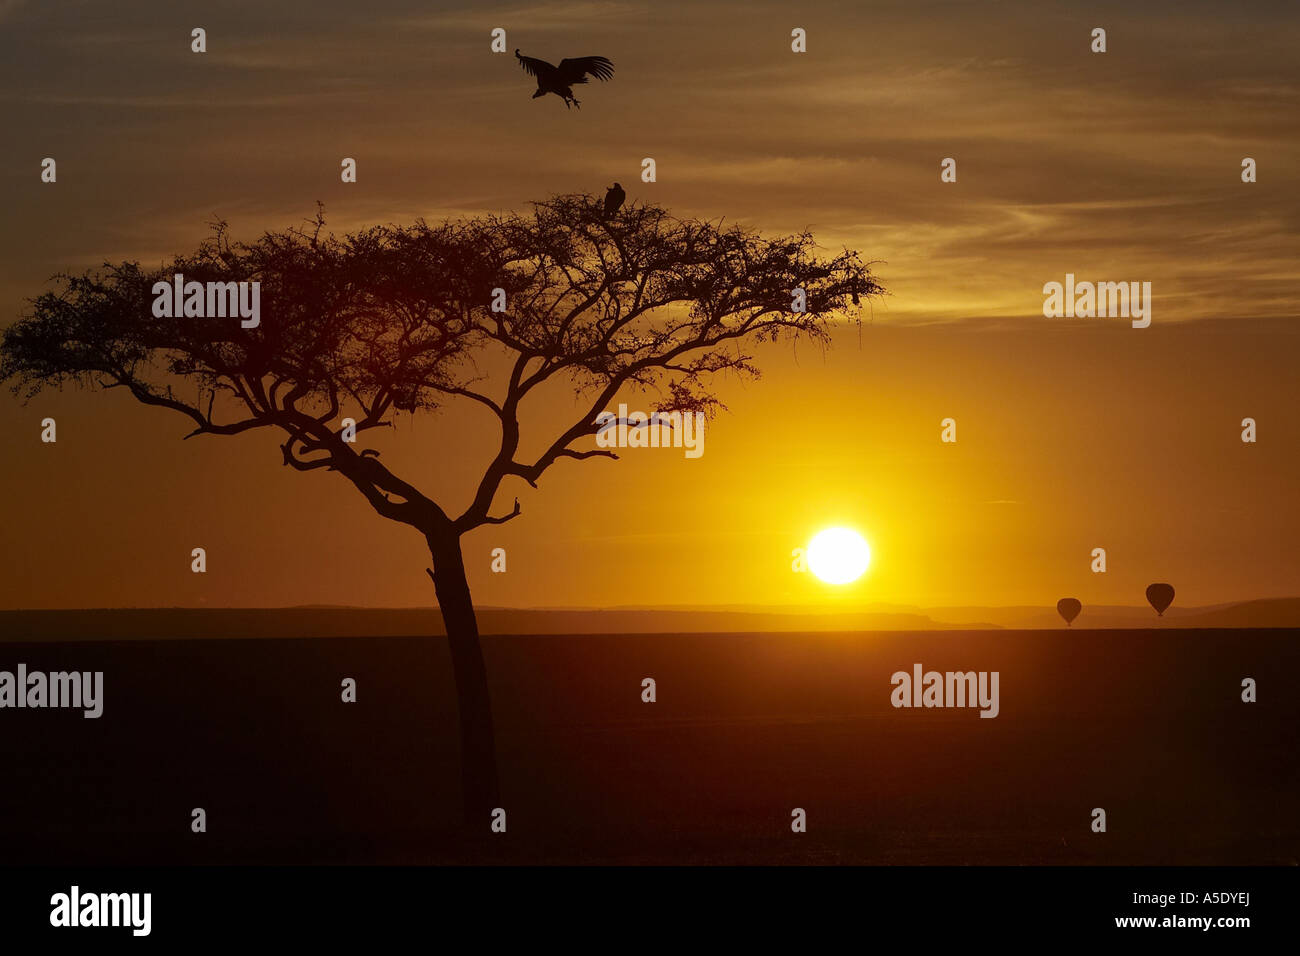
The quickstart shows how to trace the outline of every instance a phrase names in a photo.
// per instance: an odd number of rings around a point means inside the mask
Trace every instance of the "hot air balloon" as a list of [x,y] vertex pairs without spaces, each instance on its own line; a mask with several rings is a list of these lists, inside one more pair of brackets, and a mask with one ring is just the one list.
[[1065,621],[1069,627],[1072,622],[1078,615],[1081,609],[1081,605],[1080,601],[1074,598],[1064,598],[1058,601],[1057,606],[1058,612]]
[[1166,583],[1152,583],[1146,590],[1146,596],[1148,601],[1157,612],[1160,617],[1173,601],[1175,594],[1174,588]]

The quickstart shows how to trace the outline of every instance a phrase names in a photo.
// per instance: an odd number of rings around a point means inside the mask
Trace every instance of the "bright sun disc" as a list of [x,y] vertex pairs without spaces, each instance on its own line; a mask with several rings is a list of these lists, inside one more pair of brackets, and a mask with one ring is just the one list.
[[854,581],[864,573],[870,561],[870,549],[865,539],[855,531],[847,528],[830,528],[817,534],[810,542],[807,551],[808,568],[818,579],[831,584],[844,584]]

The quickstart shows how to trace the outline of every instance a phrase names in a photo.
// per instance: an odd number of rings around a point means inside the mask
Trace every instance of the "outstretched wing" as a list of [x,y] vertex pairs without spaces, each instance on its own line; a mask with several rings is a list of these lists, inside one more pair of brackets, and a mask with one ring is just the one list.
[[[553,72],[556,68],[546,61],[531,57],[521,55],[516,52],[516,56],[523,70],[530,75],[539,79],[545,74]],[[562,61],[564,63],[569,61]]]
[[557,69],[565,82],[569,84],[586,82],[586,75],[591,75],[604,82],[613,76],[613,63],[603,56],[587,56],[589,57],[566,58],[561,61]]

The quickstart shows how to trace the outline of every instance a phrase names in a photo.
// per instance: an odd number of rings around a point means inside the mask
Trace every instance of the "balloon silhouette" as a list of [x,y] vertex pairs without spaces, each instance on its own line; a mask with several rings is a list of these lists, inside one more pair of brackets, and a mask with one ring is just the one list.
[[1173,601],[1175,594],[1174,588],[1166,583],[1153,583],[1146,590],[1146,596],[1149,602],[1157,612],[1160,617]]
[[1081,608],[1081,602],[1074,598],[1064,598],[1057,602],[1057,608],[1058,612],[1065,621],[1069,627],[1080,612]]

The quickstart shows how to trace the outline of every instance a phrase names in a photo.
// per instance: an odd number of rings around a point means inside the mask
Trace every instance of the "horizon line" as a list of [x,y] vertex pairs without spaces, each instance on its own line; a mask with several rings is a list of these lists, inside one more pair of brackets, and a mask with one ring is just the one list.
[[[580,605],[534,605],[522,606],[484,605],[476,607],[476,612],[491,611],[520,612],[654,612],[829,614],[861,613],[888,610],[900,613],[911,611],[978,610],[1008,611],[1012,610],[1055,611],[1055,603],[988,605],[968,604],[924,605],[879,602],[846,607],[831,607],[797,604],[753,604],[663,605],[659,606],[637,605],[586,606]],[[39,612],[131,611],[171,610],[224,611],[351,610],[374,611],[439,611],[436,603],[408,605],[317,604],[280,605],[136,605],[71,607],[20,607],[0,608],[0,613]],[[1218,609],[1245,604],[1272,602],[1300,601],[1300,594],[1278,597],[1236,599],[1208,604],[1170,607],[1165,613]],[[1086,609],[1148,611],[1148,606],[1137,604],[1083,604]]]

